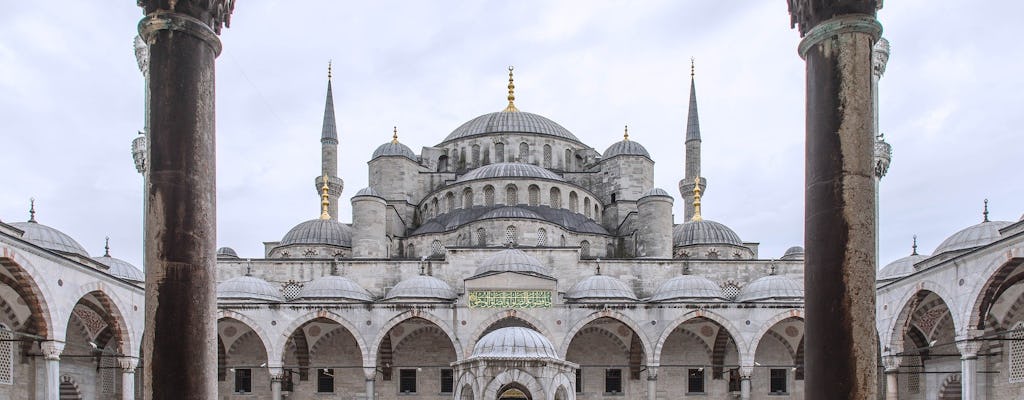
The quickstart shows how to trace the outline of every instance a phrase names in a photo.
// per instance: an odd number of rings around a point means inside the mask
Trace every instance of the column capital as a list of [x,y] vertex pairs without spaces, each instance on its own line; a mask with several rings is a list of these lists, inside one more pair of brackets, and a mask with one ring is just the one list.
[[283,381],[284,377],[284,372],[283,368],[279,367],[268,367],[268,373],[270,377],[271,382],[279,382]]
[[983,342],[972,339],[966,339],[962,340],[959,340],[955,343],[961,355],[961,359],[976,359],[981,346]]
[[367,381],[371,381],[375,380],[376,375],[377,371],[376,368],[372,367],[364,367],[363,370],[365,378]]
[[810,30],[824,21],[828,20],[840,15],[853,14],[867,14],[875,17],[876,10],[881,8],[883,0],[849,0],[840,2],[815,0],[787,0],[791,21],[791,27],[798,27],[802,36],[806,35]]
[[137,357],[126,356],[122,357],[118,357],[117,359],[119,366],[122,370],[122,372],[129,373],[134,373],[134,372],[138,365],[139,360]]
[[739,368],[739,372],[741,380],[750,380],[753,372],[753,366],[740,366]]
[[652,381],[656,381],[658,378],[658,371],[659,365],[652,365],[648,364],[646,368],[647,372],[647,380]]
[[896,372],[902,364],[903,358],[902,356],[886,355],[882,357],[882,362],[886,373],[892,372]]
[[174,13],[182,14],[195,19],[213,30],[216,34],[220,34],[223,27],[230,27],[230,19],[235,4],[235,0],[138,0],[138,5],[143,8],[145,15]]
[[807,52],[813,47],[825,40],[841,34],[852,33],[856,33],[869,34],[876,40],[881,37],[882,29],[881,25],[873,14],[848,14],[840,15],[830,19],[822,21],[806,32],[798,47],[798,52],[801,58],[806,59]]
[[45,341],[40,343],[40,349],[43,354],[45,359],[47,360],[60,361],[60,356],[65,346],[65,342],[57,341]]

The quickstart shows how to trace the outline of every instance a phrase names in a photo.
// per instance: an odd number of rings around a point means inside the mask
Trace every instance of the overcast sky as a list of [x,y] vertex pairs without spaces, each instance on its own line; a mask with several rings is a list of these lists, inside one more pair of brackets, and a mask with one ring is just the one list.
[[[629,124],[631,138],[645,145],[656,162],[655,184],[676,195],[676,223],[682,222],[682,202],[676,186],[682,174],[690,57],[696,57],[696,81],[703,139],[703,174],[710,182],[702,204],[705,217],[727,224],[746,241],[761,242],[760,258],[779,258],[787,247],[803,242],[804,63],[797,54],[798,33],[791,29],[785,1],[675,1],[461,1],[287,2],[241,0],[221,37],[225,49],[217,61],[217,121],[218,245],[234,247],[242,257],[262,258],[264,241],[277,241],[296,223],[319,216],[319,200],[312,183],[320,164],[320,138],[328,59],[334,60],[334,92],[340,142],[340,176],[346,181],[340,220],[351,221],[349,197],[368,182],[366,163],[374,148],[390,139],[392,126],[398,125],[400,140],[416,151],[438,143],[465,120],[505,107],[507,65],[516,66],[517,107],[559,122],[599,152],[621,138],[623,124]],[[0,221],[27,221],[30,196],[37,198],[37,219],[74,237],[94,256],[102,255],[104,236],[111,236],[112,255],[142,266],[142,177],[135,171],[129,146],[143,125],[143,81],[131,47],[142,14],[133,1],[111,2],[12,2],[0,16]],[[881,85],[881,128],[894,148],[893,164],[881,187],[881,263],[909,254],[912,235],[918,234],[922,253],[930,253],[947,235],[981,221],[982,199],[990,199],[991,219],[1017,221],[1024,212],[1021,161],[1024,91],[1024,47],[1018,35],[1024,4],[1014,1],[987,2],[985,8],[963,0],[888,0],[879,15],[893,52]]]

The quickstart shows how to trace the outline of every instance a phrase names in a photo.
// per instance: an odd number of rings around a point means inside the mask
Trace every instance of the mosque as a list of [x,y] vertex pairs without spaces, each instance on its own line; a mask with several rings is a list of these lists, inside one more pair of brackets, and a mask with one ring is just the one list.
[[[547,117],[517,109],[511,67],[505,108],[467,120],[432,146],[415,151],[401,142],[397,131],[368,158],[369,185],[346,197],[337,168],[338,140],[330,75],[321,134],[322,166],[313,182],[321,203],[311,216],[266,245],[260,257],[241,256],[227,246],[217,250],[219,399],[499,399],[562,400],[585,399],[804,399],[803,247],[793,246],[783,254],[759,254],[758,245],[701,212],[701,196],[710,183],[701,173],[701,135],[692,73],[685,136],[685,177],[678,185],[684,218],[673,218],[674,196],[653,184],[654,163],[647,150],[628,133],[601,152]],[[958,399],[968,390],[985,399],[1017,399],[1024,391],[1024,221],[989,221],[987,207],[982,222],[949,236],[930,256],[916,252],[886,265],[878,274],[879,393],[889,399]],[[103,257],[93,257],[72,238],[38,220],[34,204],[28,221],[0,223],[0,397],[54,399],[134,399],[138,394],[137,375],[147,364],[139,357],[144,311],[144,276],[140,269],[112,256],[108,245]],[[884,176],[890,159],[887,144],[878,142],[876,178]],[[135,142],[136,165],[145,176],[145,139]],[[337,211],[340,200],[352,202],[351,223],[341,222]],[[876,60],[888,59],[887,47],[878,46]]]

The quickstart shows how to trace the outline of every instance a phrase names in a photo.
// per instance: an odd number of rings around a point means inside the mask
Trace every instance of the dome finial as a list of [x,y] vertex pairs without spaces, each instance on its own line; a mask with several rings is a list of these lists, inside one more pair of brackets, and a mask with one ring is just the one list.
[[629,141],[629,134],[628,125],[625,125],[624,130],[623,141]]
[[513,72],[514,68],[513,66],[508,66],[509,75],[508,94],[507,98],[508,102],[508,106],[503,110],[506,112],[517,112],[519,111],[514,104],[515,97],[514,92],[515,87],[514,82]]
[[34,203],[35,203],[35,199],[34,198],[30,198],[30,220],[29,218],[28,222],[36,223],[35,215],[36,213]]
[[328,67],[328,75],[327,73],[328,80],[331,80],[332,78],[332,60],[329,60]]
[[329,212],[329,203],[330,205],[329,194],[328,177],[325,173],[323,176],[323,184],[321,188],[322,192],[321,199],[321,205],[322,207],[320,219],[325,220],[331,219]]
[[917,241],[917,235],[913,235],[912,255],[918,255],[917,248],[918,248]]
[[108,235],[106,238],[105,236],[105,245],[104,249],[105,249],[104,257],[110,257],[110,251],[109,253],[110,248],[109,243],[110,239]]
[[695,76],[695,58],[691,56],[691,78],[692,80]]
[[595,275],[601,275],[600,258],[597,258],[596,261],[596,266]]
[[769,275],[776,275],[777,273],[777,267],[774,259],[772,259],[769,265]]
[[693,202],[694,209],[694,213],[691,221],[702,221],[701,210],[701,197],[700,180],[699,176],[694,179],[695,184],[694,189],[694,204]]
[[252,276],[252,267],[251,258],[247,258],[246,261],[247,263],[246,267],[246,271],[245,276]]
[[399,143],[397,131],[397,126],[394,126],[393,129],[393,135],[391,143],[393,144],[397,144]]
[[989,215],[988,206],[989,200],[984,198],[983,222],[990,222],[988,215]]

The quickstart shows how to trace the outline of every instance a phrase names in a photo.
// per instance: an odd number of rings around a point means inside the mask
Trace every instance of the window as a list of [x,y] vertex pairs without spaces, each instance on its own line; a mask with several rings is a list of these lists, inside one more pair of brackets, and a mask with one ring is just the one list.
[[497,163],[501,163],[505,162],[505,157],[504,144],[499,142],[500,143],[495,143],[495,159]]
[[494,187],[490,185],[484,186],[484,202],[485,206],[493,206],[495,201],[494,198]]
[[486,247],[487,245],[487,237],[485,228],[479,228],[477,231],[477,245],[481,247]]
[[589,197],[584,198],[584,211],[585,215],[587,218],[591,218],[591,203]]
[[703,368],[692,368],[688,370],[687,393],[705,393],[705,377]]
[[580,368],[575,370],[575,392],[578,393],[582,393],[583,391],[582,373],[582,369]]
[[440,369],[440,382],[441,380],[440,388],[441,386],[440,393],[452,393],[454,384],[454,376],[453,369]]
[[569,171],[570,169],[570,161],[572,157],[571,151],[570,149],[566,149],[565,151],[564,158],[562,161],[563,167],[564,170]]
[[302,285],[301,285],[294,281],[290,281],[281,288],[283,297],[287,300],[293,300],[299,297],[301,291]]
[[539,228],[537,232],[537,246],[540,247],[547,246],[547,231],[543,228]]
[[474,168],[480,166],[480,146],[475,144],[471,147],[472,164]]
[[549,194],[549,203],[551,207],[556,209],[561,208],[561,199],[560,190],[556,187],[551,187]]
[[517,187],[513,184],[511,184],[506,187],[506,199],[505,204],[509,206],[514,206],[518,204],[518,194]]
[[417,376],[417,369],[402,369],[398,372],[400,372],[399,386],[399,392],[404,393],[416,393]]
[[455,210],[455,197],[453,193],[449,191],[446,195],[446,203],[447,207],[446,212],[451,212]]
[[290,392],[294,391],[293,372],[291,369],[285,369],[283,372],[281,382],[281,390],[286,392]]
[[585,258],[590,257],[590,242],[585,240],[580,242],[580,246],[581,258]]
[[536,185],[530,185],[528,189],[528,201],[530,206],[539,206],[540,200],[540,188]]
[[741,379],[738,368],[734,368],[729,370],[729,375],[728,388],[729,392],[737,392],[741,391]]
[[776,394],[787,393],[787,369],[776,369],[772,368],[774,369],[770,369],[770,393]]
[[463,148],[460,148],[459,157],[460,160],[459,167],[460,170],[464,170],[468,163],[468,160],[466,154],[466,150],[463,146]]
[[436,197],[432,199],[430,209],[430,216],[431,218],[435,217],[438,213],[439,204],[438,197],[437,199]]
[[473,208],[473,192],[471,188],[466,188],[463,192],[463,208],[468,209]]
[[317,393],[334,393],[334,370],[327,368],[317,368]]
[[578,196],[575,191],[571,191],[569,197],[569,208],[571,212],[577,213],[579,205],[578,204]]
[[239,368],[234,370],[235,374],[234,385],[234,393],[252,393],[252,369],[243,369]]
[[513,244],[517,244],[517,230],[515,226],[509,226],[506,228],[505,239],[505,245]]
[[552,149],[550,145],[545,144],[543,147],[543,166],[546,168],[551,168],[552,164]]
[[529,146],[526,142],[522,142],[519,147],[519,162],[521,162],[525,163],[529,161],[528,159],[529,153]]
[[0,384],[5,384],[9,385],[13,384],[13,367],[14,335],[5,324],[0,324]]
[[1016,323],[1013,327],[1012,330],[1007,336],[1009,340],[1009,383],[1024,382],[1024,330],[1024,321]]
[[443,256],[444,254],[444,248],[439,240],[434,240],[431,244],[431,255],[437,257]]
[[605,372],[605,393],[622,393],[622,369],[607,369]]

